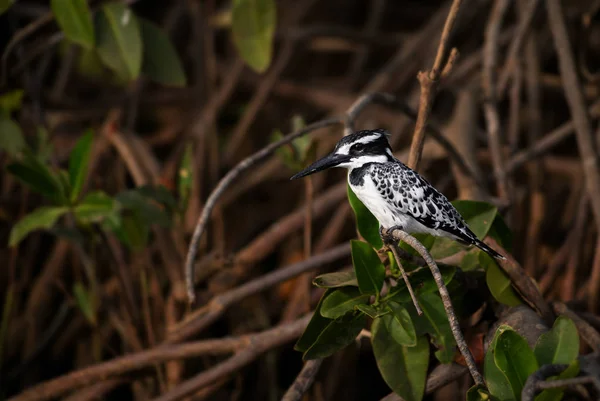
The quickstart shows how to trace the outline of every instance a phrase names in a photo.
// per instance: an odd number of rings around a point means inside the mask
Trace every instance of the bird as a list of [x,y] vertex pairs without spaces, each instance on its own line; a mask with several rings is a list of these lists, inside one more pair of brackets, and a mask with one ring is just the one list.
[[290,178],[292,180],[300,178],[331,168],[338,167],[347,169],[349,186],[358,198],[376,218],[380,225],[380,235],[383,228],[388,230],[399,229],[410,234],[423,233],[439,237],[446,237],[468,246],[474,245],[496,259],[506,258],[477,238],[460,214],[443,194],[434,188],[426,179],[394,157],[388,138],[390,134],[384,129],[359,130],[344,137],[336,144],[332,153],[318,160]]

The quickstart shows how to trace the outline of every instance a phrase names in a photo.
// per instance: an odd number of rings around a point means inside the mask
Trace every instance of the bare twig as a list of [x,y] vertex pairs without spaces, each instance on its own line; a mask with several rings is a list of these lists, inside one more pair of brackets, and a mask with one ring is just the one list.
[[322,363],[323,359],[316,359],[307,361],[299,374],[280,401],[300,401],[312,384],[317,374]]
[[[418,315],[422,315],[423,313],[421,309],[413,289],[408,276],[405,271],[402,265],[398,250],[398,246],[397,241],[393,240],[388,242],[388,247],[392,252],[407,288]],[[388,241],[385,238],[384,241]]]
[[489,147],[492,159],[495,177],[497,181],[498,194],[500,198],[506,201],[509,195],[508,188],[508,182],[503,160],[500,133],[500,122],[497,107],[495,72],[497,65],[498,39],[500,28],[510,2],[509,0],[496,0],[487,25],[485,33],[485,45],[483,58],[482,85],[485,97],[484,104],[484,111],[487,127],[489,142]]
[[457,53],[453,51],[454,57],[450,57],[446,61],[446,55],[448,51],[448,44],[453,26],[458,14],[462,0],[454,0],[445,23],[438,48],[433,67],[429,72],[419,72],[418,78],[421,88],[421,96],[419,106],[419,110],[414,132],[409,156],[408,165],[412,169],[417,170],[421,155],[424,141],[426,124],[432,107],[433,101],[442,72],[446,75],[448,75],[456,57]]
[[318,129],[334,125],[340,123],[340,118],[329,118],[309,125],[298,131],[288,135],[280,140],[269,145],[252,155],[239,162],[236,166],[226,174],[209,196],[195,229],[191,240],[185,266],[185,272],[188,298],[191,304],[195,299],[195,295],[193,286],[194,282],[194,264],[199,242],[205,229],[212,211],[223,192],[235,179],[248,169],[272,154],[280,147],[299,137],[307,134]]
[[476,384],[484,384],[483,378],[481,374],[478,370],[474,359],[462,334],[458,320],[453,308],[449,293],[444,282],[443,278],[435,261],[426,248],[415,238],[409,234],[401,230],[397,229],[390,231],[384,229],[383,234],[391,235],[398,241],[402,241],[408,244],[420,254],[427,263],[431,271],[439,290],[440,294],[450,325],[454,337],[457,343],[459,349],[467,364],[470,373]]
[[589,194],[596,223],[597,232],[600,232],[600,175],[598,168],[596,148],[592,134],[592,128],[581,87],[577,74],[577,70],[573,57],[573,53],[568,36],[561,4],[559,0],[546,0],[546,6],[548,18],[559,62],[559,68],[568,104],[573,118],[579,151],[582,159],[587,190]]
[[201,373],[194,377],[184,382],[170,391],[155,399],[155,401],[167,401],[178,400],[214,382],[214,381],[227,376],[253,361],[259,356],[269,350],[282,345],[298,337],[302,333],[312,316],[307,314],[307,316],[297,320],[289,324],[278,326],[274,328],[253,336],[247,336],[248,345],[228,359],[215,366],[209,370]]
[[593,384],[600,392],[600,381],[597,377],[591,376],[586,376],[548,381],[544,381],[552,376],[556,376],[563,372],[570,365],[562,364],[556,364],[554,365],[545,365],[529,376],[522,390],[521,397],[522,401],[532,401],[536,394],[546,389],[550,389],[568,387],[584,384]]
[[168,343],[177,343],[193,335],[198,332],[221,316],[228,307],[244,298],[310,270],[332,262],[348,255],[350,251],[349,244],[343,244],[311,258],[274,271],[268,274],[251,281],[237,288],[222,294],[217,295],[205,306],[196,311],[183,322],[172,329],[171,334],[167,340]]

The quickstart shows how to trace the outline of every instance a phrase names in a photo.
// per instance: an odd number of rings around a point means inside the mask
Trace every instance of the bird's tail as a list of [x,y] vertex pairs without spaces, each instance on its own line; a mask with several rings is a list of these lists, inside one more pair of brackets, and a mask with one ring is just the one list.
[[494,250],[486,244],[483,242],[477,239],[478,240],[474,240],[473,245],[477,246],[479,248],[484,251],[492,257],[498,259],[503,260],[507,259],[505,257]]

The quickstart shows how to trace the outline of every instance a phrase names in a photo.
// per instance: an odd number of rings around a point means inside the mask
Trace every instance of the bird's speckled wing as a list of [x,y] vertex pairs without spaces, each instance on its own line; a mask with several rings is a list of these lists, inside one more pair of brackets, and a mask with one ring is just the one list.
[[381,196],[389,203],[392,213],[408,215],[429,229],[443,231],[469,243],[478,240],[468,227],[462,217],[443,194],[438,191],[417,173],[398,161],[394,163],[375,163],[369,166],[369,174]]

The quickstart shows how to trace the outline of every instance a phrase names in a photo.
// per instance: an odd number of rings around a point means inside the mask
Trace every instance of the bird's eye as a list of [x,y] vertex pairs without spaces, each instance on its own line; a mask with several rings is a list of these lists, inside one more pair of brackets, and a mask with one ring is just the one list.
[[352,150],[355,151],[359,152],[363,150],[364,148],[364,144],[360,143],[358,143],[352,146]]

